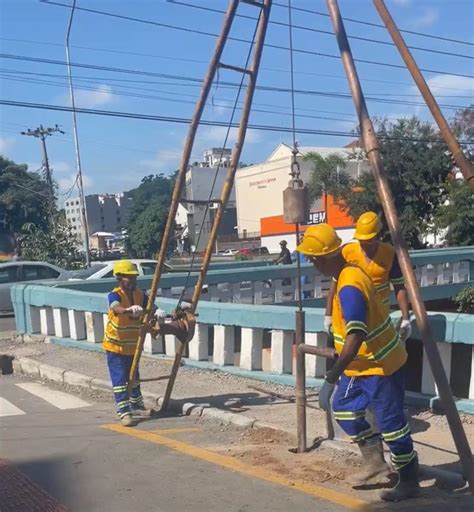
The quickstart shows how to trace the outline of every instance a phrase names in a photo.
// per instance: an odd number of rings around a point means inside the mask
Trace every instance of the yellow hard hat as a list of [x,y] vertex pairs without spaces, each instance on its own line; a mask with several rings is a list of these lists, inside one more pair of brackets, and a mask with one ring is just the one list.
[[129,260],[121,260],[113,264],[113,276],[139,276],[138,270],[136,265]]
[[382,227],[382,223],[379,217],[375,212],[370,211],[362,214],[357,221],[355,233],[354,238],[361,240],[369,240],[377,236]]
[[333,227],[328,224],[324,223],[308,227],[304,234],[303,241],[297,246],[297,251],[308,256],[326,256],[338,250],[342,243],[342,241],[337,234]]

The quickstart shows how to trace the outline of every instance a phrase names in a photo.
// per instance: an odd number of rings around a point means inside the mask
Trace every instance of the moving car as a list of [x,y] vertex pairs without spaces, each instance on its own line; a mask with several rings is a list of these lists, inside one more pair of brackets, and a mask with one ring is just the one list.
[[39,281],[63,279],[67,279],[69,272],[50,263],[34,261],[11,261],[4,263],[0,263],[0,314],[11,313],[13,310],[10,293],[13,284],[32,281]]

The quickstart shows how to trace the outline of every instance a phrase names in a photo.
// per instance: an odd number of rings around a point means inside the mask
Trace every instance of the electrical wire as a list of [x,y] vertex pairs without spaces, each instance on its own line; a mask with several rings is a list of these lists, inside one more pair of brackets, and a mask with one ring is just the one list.
[[[133,119],[180,124],[190,124],[190,118],[152,115],[120,111],[101,110],[89,108],[81,108],[77,107],[75,112],[86,114],[108,117]],[[67,112],[71,111],[70,107],[60,105],[56,105],[0,99],[0,105],[24,108]],[[320,130],[298,127],[297,132],[303,135],[320,135],[340,137],[350,137],[355,138],[358,136],[353,132],[347,132],[324,130]],[[249,124],[249,129],[273,132],[292,133],[291,127],[269,125]],[[434,143],[443,143],[442,139],[424,139],[408,137],[393,137],[379,136],[380,139],[389,140]],[[211,126],[228,127],[226,123],[214,120],[201,120],[201,124],[205,126]],[[459,143],[464,145],[473,144],[474,141],[468,140],[460,140]],[[231,127],[239,127],[236,123]]]
[[[190,82],[201,85],[202,79],[195,77],[186,77],[161,73],[150,72],[142,70],[135,70],[124,68],[119,68],[80,63],[71,63],[71,66],[104,71],[116,72],[128,74],[150,76]],[[34,57],[9,54],[0,54],[0,58],[32,62],[39,62],[47,64],[59,65],[66,66],[64,61]],[[295,94],[303,94],[344,99],[352,101],[351,95],[347,93],[339,93],[323,91],[318,91],[302,89],[294,89]],[[366,101],[373,101],[390,104],[418,106],[424,107],[426,103],[420,102],[411,102],[404,100],[389,99],[370,96],[366,96]],[[261,86],[256,86],[256,90],[286,93],[290,92],[291,89],[272,86]],[[457,110],[464,107],[457,105],[448,105],[438,104],[442,108]],[[238,87],[238,84],[234,82],[220,82],[220,86]]]
[[[174,25],[117,14],[104,11],[100,11],[83,7],[75,8],[82,11],[116,18],[135,22],[144,23],[169,29],[184,32],[187,34],[195,34],[215,38],[219,37],[217,34],[200,30]],[[405,65],[362,59],[354,59],[355,62],[386,67],[401,69],[406,70]],[[317,52],[295,48],[293,51],[307,55],[313,55],[340,60],[340,55]],[[439,70],[420,68],[420,71],[436,74],[457,76],[464,77],[473,78],[473,76]],[[289,48],[284,46],[266,43],[264,47],[288,51]],[[70,8],[70,5],[58,2],[40,0],[46,4]],[[234,37],[227,38],[234,41],[249,44],[250,40]]]
[[[413,50],[422,51],[437,54],[468,59],[474,59],[474,56],[439,50],[411,45],[407,47]],[[191,4],[181,1],[173,0],[172,4],[220,14],[225,14],[225,11],[219,9],[208,7],[201,5]],[[349,40],[350,39],[396,47],[393,42],[370,38],[353,35],[348,35]],[[301,30],[328,35],[334,38],[334,32],[328,30],[318,29],[293,24],[291,28]],[[270,20],[269,23],[275,25],[285,27],[289,27],[289,23],[279,22],[281,21]],[[247,19],[256,20],[253,16],[237,13],[236,16]],[[280,6],[282,4],[274,4]]]
[[[207,60],[185,58],[176,56],[169,56],[145,53],[94,47],[78,45],[71,45],[71,48],[110,53],[122,55],[128,55],[176,61],[188,62],[202,64],[207,64]],[[54,46],[63,48],[63,45],[56,43],[34,40],[28,40],[13,38],[4,38],[0,37],[0,40],[38,45]],[[337,79],[346,81],[346,76],[340,75],[302,71],[294,71],[295,75],[313,76]],[[406,82],[385,80],[375,79],[367,77],[361,77],[364,82],[383,83],[388,84],[412,86],[411,82]],[[472,89],[444,86],[437,86],[438,89],[465,91]],[[287,70],[274,68],[262,67],[261,70],[266,71],[282,73],[287,73]]]

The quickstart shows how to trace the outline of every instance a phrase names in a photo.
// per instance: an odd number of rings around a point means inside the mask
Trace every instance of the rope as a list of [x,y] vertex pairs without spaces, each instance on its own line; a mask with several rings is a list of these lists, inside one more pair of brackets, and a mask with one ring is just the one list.
[[[213,197],[214,190],[224,154],[232,126],[234,117],[237,110],[238,103],[245,79],[245,73],[242,73],[241,79],[235,99],[227,129],[221,153],[214,177],[204,215],[201,222],[198,236],[192,256],[191,263],[186,278],[184,286],[178,301],[177,308],[181,306],[185,294],[188,287],[190,278],[194,265],[203,230],[203,227],[209,211],[211,201]],[[247,69],[252,53],[253,45],[254,45],[259,23],[263,11],[260,11],[251,42],[245,64],[245,69]],[[220,204],[221,209],[224,205]]]
[[[290,70],[290,87],[292,127],[293,146],[292,153],[291,174],[294,180],[299,180],[300,174],[299,166],[296,158],[298,151],[296,137],[296,126],[295,103],[294,78],[293,45],[293,33],[291,0],[288,0],[288,16],[289,38]],[[299,311],[302,311],[302,297],[301,274],[301,264],[298,252],[297,255],[297,283],[296,285],[298,301],[298,307]],[[299,245],[299,223],[295,223],[295,234],[296,244]]]

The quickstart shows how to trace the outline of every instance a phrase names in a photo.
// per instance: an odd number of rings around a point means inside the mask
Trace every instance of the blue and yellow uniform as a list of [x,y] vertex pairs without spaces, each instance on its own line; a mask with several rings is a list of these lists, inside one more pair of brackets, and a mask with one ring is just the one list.
[[334,416],[344,431],[357,443],[375,435],[365,417],[369,403],[383,438],[390,448],[393,465],[398,469],[410,463],[416,457],[410,434],[410,428],[403,412],[404,386],[403,367],[407,358],[406,352],[400,343],[385,306],[382,301],[372,279],[364,269],[356,265],[348,264],[342,270],[337,280],[336,292],[333,301],[333,325],[336,353],[341,353],[347,336],[354,331],[364,332],[366,337],[359,350],[356,358],[348,366],[341,377],[333,401]]
[[108,319],[102,345],[107,355],[107,362],[112,383],[117,412],[120,418],[132,412],[133,408],[143,407],[144,403],[140,388],[138,371],[130,398],[127,394],[127,387],[129,375],[135,349],[139,335],[140,320],[129,315],[125,314],[118,315],[113,312],[113,307],[119,305],[125,308],[135,305],[146,307],[148,298],[145,292],[139,289],[133,290],[132,303],[127,295],[119,286],[118,287],[108,294],[108,302],[109,306]]
[[389,308],[390,292],[390,283],[395,286],[404,284],[403,277],[394,248],[391,244],[384,243],[379,241],[377,244],[377,249],[372,259],[368,259],[359,242],[355,241],[344,245],[342,249],[342,257],[349,263],[355,264],[362,268],[371,278],[374,285],[381,298],[383,303]]

